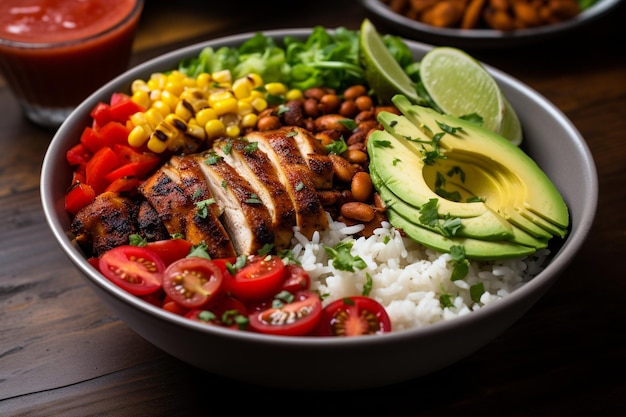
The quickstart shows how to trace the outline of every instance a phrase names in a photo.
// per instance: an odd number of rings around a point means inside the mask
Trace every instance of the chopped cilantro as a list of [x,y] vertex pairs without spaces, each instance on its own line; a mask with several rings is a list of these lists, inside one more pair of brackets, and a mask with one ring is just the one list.
[[485,291],[483,283],[478,283],[471,286],[470,287],[470,295],[471,299],[475,302],[480,302],[480,299],[482,295]]
[[339,243],[332,247],[322,246],[332,261],[332,266],[339,270],[355,272],[355,269],[363,269],[367,266],[364,260],[359,255],[355,256],[350,253],[354,242],[351,240],[347,240]]

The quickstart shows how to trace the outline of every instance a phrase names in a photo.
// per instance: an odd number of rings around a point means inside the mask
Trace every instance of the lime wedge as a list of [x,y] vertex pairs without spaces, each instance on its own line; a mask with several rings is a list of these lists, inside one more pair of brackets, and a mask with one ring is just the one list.
[[519,118],[497,84],[495,80],[482,64],[464,51],[451,47],[435,47],[426,53],[420,64],[420,77],[425,89],[435,104],[445,113],[459,117],[475,113],[483,118],[483,127],[501,135],[518,146],[522,140],[522,130]]
[[391,54],[384,43],[382,38],[370,20],[364,19],[361,25],[360,32],[360,43],[359,48],[361,61],[364,68],[365,78],[380,103],[384,105],[391,104],[391,97],[399,93],[404,95],[412,101],[417,102],[418,98],[414,83]]

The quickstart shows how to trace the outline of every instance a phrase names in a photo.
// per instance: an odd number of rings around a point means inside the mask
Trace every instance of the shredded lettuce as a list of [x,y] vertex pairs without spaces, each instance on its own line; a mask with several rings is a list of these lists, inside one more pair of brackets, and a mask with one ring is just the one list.
[[[177,69],[189,76],[196,77],[203,72],[211,73],[223,70],[230,70],[234,79],[243,77],[250,73],[257,73],[267,82],[282,82],[290,87],[304,90],[308,88],[324,86],[336,89],[343,89],[352,85],[365,83],[364,72],[359,55],[359,31],[339,27],[332,32],[321,26],[316,26],[304,41],[291,36],[285,36],[280,45],[274,39],[259,32],[237,47],[204,48],[198,56],[182,60]],[[399,36],[385,35],[383,40],[396,60],[404,67],[411,77],[419,72],[410,50]]]

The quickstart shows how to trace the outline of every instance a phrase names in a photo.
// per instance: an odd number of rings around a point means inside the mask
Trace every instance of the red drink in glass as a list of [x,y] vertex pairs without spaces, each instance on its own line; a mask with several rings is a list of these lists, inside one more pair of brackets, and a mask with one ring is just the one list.
[[128,68],[135,31],[143,5],[143,0],[1,0],[0,5],[0,72],[23,108],[27,117],[34,122],[43,126],[56,128],[78,104],[98,88]]

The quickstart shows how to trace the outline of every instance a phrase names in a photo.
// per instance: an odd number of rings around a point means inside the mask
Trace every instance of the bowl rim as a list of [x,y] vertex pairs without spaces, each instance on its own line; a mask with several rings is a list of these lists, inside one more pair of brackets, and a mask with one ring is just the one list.
[[[108,97],[114,92],[129,86],[133,79],[146,76],[153,72],[171,69],[170,63],[177,63],[182,58],[196,55],[203,48],[209,46],[233,45],[249,38],[259,32],[247,32],[200,42],[168,52],[136,66],[108,82],[92,94],[74,110],[56,132],[45,154],[41,171],[40,194],[44,215],[58,245],[87,280],[110,295],[126,303],[135,309],[169,323],[186,327],[192,331],[264,344],[274,345],[279,344],[292,347],[302,346],[323,348],[361,346],[370,346],[411,339],[418,335],[434,336],[471,323],[483,321],[489,316],[512,306],[522,305],[527,295],[536,291],[546,291],[581,248],[591,228],[596,213],[598,194],[598,180],[593,158],[585,141],[571,121],[553,104],[540,94],[520,81],[491,66],[484,64],[500,84],[519,91],[536,102],[552,117],[557,119],[575,144],[586,165],[583,169],[588,173],[587,181],[591,194],[587,196],[581,215],[581,223],[570,232],[555,255],[559,255],[548,264],[539,274],[519,288],[505,297],[503,302],[497,302],[466,315],[421,327],[397,331],[372,337],[348,338],[318,337],[314,338],[265,335],[251,332],[242,332],[216,326],[207,326],[166,311],[125,291],[106,279],[89,264],[81,251],[70,240],[58,213],[65,213],[63,199],[56,196],[54,191],[60,187],[55,181],[59,159],[65,162],[64,155],[69,146],[64,136],[76,129],[82,130],[86,124],[77,125],[77,121],[88,121],[89,113],[100,97]],[[280,39],[286,36],[304,37],[311,33],[312,28],[295,28],[263,31],[265,35]],[[423,54],[434,46],[408,39],[403,39],[415,55]]]
[[428,41],[453,42],[457,40],[467,46],[471,45],[478,48],[519,44],[543,39],[573,30],[592,22],[606,14],[619,4],[621,0],[600,0],[573,18],[568,20],[550,25],[521,29],[509,32],[492,29],[476,29],[444,28],[432,26],[412,19],[395,12],[386,4],[378,0],[360,0],[362,4],[368,11],[388,24],[395,26],[407,36],[412,37],[424,36]]

